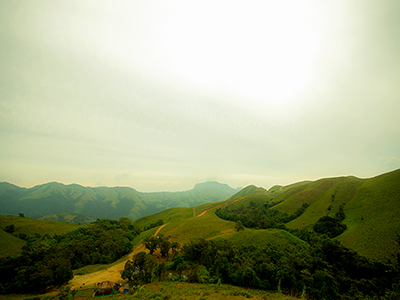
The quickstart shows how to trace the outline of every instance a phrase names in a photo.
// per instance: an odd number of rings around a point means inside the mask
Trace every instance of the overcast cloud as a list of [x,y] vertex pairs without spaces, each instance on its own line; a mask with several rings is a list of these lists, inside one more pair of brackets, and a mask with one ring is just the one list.
[[394,1],[299,1],[0,1],[0,180],[27,187],[51,181],[86,185],[129,186],[141,191],[188,190],[200,181],[215,180],[236,187],[252,184],[268,188],[274,185],[333,176],[350,175],[365,178],[400,168],[400,1]]

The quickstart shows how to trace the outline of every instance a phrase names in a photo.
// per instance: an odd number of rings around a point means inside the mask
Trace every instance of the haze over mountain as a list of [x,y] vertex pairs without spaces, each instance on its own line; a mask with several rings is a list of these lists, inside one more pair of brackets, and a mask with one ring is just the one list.
[[[77,184],[65,185],[61,183],[54,182],[36,186],[32,188],[22,188],[3,181],[0,185],[0,214],[6,214],[17,215],[22,212],[28,217],[41,217],[54,214],[69,213],[79,214],[97,218],[105,218],[118,219],[125,216],[135,219],[173,207],[191,207],[206,203],[225,200],[238,191],[225,184],[214,182],[207,182],[196,184],[192,190],[177,192],[166,192],[144,193],[128,187],[94,187],[84,187]],[[76,220],[83,220],[81,217]]]

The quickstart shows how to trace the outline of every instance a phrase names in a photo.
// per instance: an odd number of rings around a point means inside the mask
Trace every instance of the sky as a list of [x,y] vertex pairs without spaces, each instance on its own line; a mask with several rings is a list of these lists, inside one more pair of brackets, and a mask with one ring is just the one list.
[[349,175],[367,178],[400,168],[400,1],[335,1],[288,0],[276,1],[105,1],[101,0],[35,1],[0,0],[0,180],[27,187],[54,181],[66,184],[75,183],[87,186],[128,186],[144,192],[189,190],[198,182],[217,181],[235,188],[252,184],[266,188],[306,180]]

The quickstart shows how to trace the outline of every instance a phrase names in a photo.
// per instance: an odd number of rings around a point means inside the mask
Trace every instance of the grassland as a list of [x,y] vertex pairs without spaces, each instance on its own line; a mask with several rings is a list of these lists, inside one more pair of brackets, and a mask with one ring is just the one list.
[[279,248],[284,249],[290,250],[294,248],[293,246],[298,246],[307,247],[307,244],[290,233],[286,231],[278,229],[262,229],[258,230],[250,229],[246,229],[245,231],[241,231],[232,233],[224,237],[239,245],[252,245],[261,247],[265,247],[269,245],[273,245]]
[[[53,221],[45,221],[22,217],[0,215],[0,236],[0,257],[18,254],[23,246],[26,242],[22,239],[18,238],[19,234],[25,234],[28,236],[33,236],[37,234],[43,235],[47,234],[51,235],[58,234],[63,234],[76,229],[80,227],[80,225]],[[7,226],[14,225],[15,227],[15,232],[11,234],[4,231]]]

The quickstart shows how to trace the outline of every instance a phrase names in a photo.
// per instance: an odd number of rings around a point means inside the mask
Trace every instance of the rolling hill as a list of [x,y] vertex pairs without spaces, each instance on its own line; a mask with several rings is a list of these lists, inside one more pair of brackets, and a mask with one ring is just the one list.
[[[9,216],[0,215],[0,257],[11,256],[19,253],[26,242],[22,237],[35,236],[35,234],[43,235],[47,234],[51,236],[55,234],[64,234],[80,227],[79,225],[62,222],[38,220],[25,217]],[[6,232],[6,226],[14,225],[14,230],[12,233]]]
[[300,229],[312,230],[315,223],[323,216],[333,217],[342,205],[345,215],[343,222],[348,228],[340,235],[335,238],[345,246],[356,251],[360,254],[374,260],[393,261],[398,250],[397,237],[400,233],[400,169],[371,178],[363,179],[352,176],[332,178],[326,178],[314,181],[306,181],[282,187],[275,186],[268,190],[257,189],[253,186],[247,187],[230,198],[241,200],[227,204],[233,208],[241,206],[246,207],[251,201],[255,203],[262,202],[273,205],[273,209],[291,215],[305,203],[309,205],[302,215],[287,223],[286,227],[291,230]]
[[[226,200],[189,207],[175,207],[137,219],[133,222],[136,227],[144,228],[162,219],[164,224],[157,230],[171,242],[177,242],[181,245],[203,240],[206,246],[208,241],[221,242],[225,240],[231,241],[237,247],[242,246],[257,249],[268,247],[272,253],[279,253],[283,263],[290,263],[292,258],[298,260],[298,264],[303,262],[301,255],[310,262],[314,261],[313,256],[321,250],[295,233],[295,230],[302,229],[312,231],[315,223],[323,216],[334,216],[342,206],[345,214],[343,222],[348,228],[335,238],[345,246],[374,261],[393,264],[393,259],[400,249],[396,241],[400,229],[400,169],[368,179],[361,179],[352,176],[320,179],[315,181],[306,181],[286,186],[274,186],[268,190],[253,186],[247,187]],[[214,212],[227,207],[244,208],[250,206],[267,204],[269,208],[283,213],[292,214],[305,203],[309,204],[302,214],[284,224],[288,230],[273,228],[263,229],[247,228],[243,231],[236,231],[235,222],[220,219]],[[110,270],[114,271],[115,280],[119,280],[124,263],[122,261],[118,269],[114,266],[94,274],[92,279],[90,274],[78,275],[69,283],[75,286],[80,286],[84,283],[96,282],[110,279]],[[12,221],[18,231],[27,230],[28,226],[19,226],[18,222],[35,222],[34,228],[47,228],[43,224],[54,224],[42,221],[19,217],[6,216],[0,219],[2,229]],[[3,231],[2,236],[8,245],[15,245],[14,252],[23,245],[16,235],[12,235]],[[145,231],[137,238],[135,251],[143,251],[141,239],[155,233],[157,228]],[[300,273],[306,276],[318,276],[310,270]],[[16,197],[22,192],[14,188]],[[328,242],[328,246],[338,247],[334,243]],[[155,253],[156,258],[160,259],[160,253]],[[342,260],[333,260],[340,265]],[[285,262],[286,253],[290,258]],[[354,255],[345,251],[345,255]],[[336,251],[341,248],[331,248]],[[298,258],[295,253],[301,253]],[[64,223],[58,224],[73,225]]]
[[[145,193],[139,192],[132,188],[124,187],[98,187],[94,188],[81,186],[76,184],[66,185],[54,182],[36,186],[32,188],[22,188],[3,181],[0,185],[0,214],[9,215],[17,215],[22,212],[28,217],[40,218],[45,216],[49,219],[55,220],[60,218],[65,221],[76,219],[71,217],[53,216],[62,213],[76,214],[98,218],[105,218],[116,219],[127,216],[133,220],[141,217],[159,212],[172,207],[190,207],[212,202],[216,202],[228,199],[238,191],[226,185],[215,182],[208,182],[197,184],[191,190],[179,192],[167,192]],[[81,222],[85,218],[79,217],[77,222]]]

